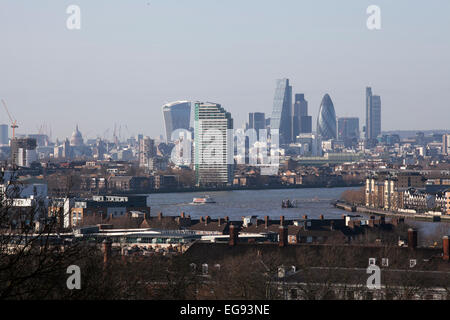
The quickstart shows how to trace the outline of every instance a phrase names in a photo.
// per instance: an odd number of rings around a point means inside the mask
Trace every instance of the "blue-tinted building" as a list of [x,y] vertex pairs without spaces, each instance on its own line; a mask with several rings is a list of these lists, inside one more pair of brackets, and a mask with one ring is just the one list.
[[171,142],[171,135],[174,130],[179,129],[184,129],[189,130],[190,126],[191,108],[191,103],[188,101],[176,101],[171,103],[166,104],[162,107],[163,113],[166,134],[166,138],[167,142]]
[[276,88],[274,98],[272,115],[270,119],[270,126],[271,130],[279,129],[280,144],[287,144],[292,142],[292,88],[289,84],[289,79],[284,78],[276,81]]
[[337,131],[336,116],[334,106],[332,101],[329,95],[326,93],[322,100],[319,111],[317,122],[317,133],[319,137],[323,140],[337,139]]
[[380,96],[372,95],[372,91],[371,87],[366,87],[366,125],[365,138],[368,140],[375,140],[381,132],[381,100]]

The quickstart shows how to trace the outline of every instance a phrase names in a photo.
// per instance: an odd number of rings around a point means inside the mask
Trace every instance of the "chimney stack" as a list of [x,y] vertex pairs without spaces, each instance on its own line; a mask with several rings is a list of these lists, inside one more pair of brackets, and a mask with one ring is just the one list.
[[218,226],[221,226],[222,222],[222,218],[219,217],[218,220]]
[[412,249],[416,249],[417,248],[418,240],[417,230],[411,228],[409,229],[408,230],[408,247]]
[[226,217],[224,218],[226,223],[230,222],[229,221],[229,217],[228,216],[224,216]]
[[210,217],[208,216],[206,216],[205,219],[205,225],[207,225],[210,221]]
[[229,246],[235,246],[237,244],[238,240],[238,235],[239,233],[236,227],[232,224],[230,224],[229,231]]
[[265,216],[265,228],[267,229],[269,225],[269,216]]
[[105,239],[102,243],[104,260],[104,267],[105,267],[109,264],[111,256],[111,252],[112,244],[110,240],[109,239]]
[[303,215],[303,219],[306,220],[308,219],[308,216],[307,215]]
[[283,225],[280,225],[279,228],[279,245],[280,247],[284,247],[287,245],[288,241],[288,234],[287,227]]
[[324,215],[322,214],[319,216],[320,220],[324,220]]
[[158,220],[161,221],[163,216],[163,214],[164,213],[160,212],[158,214]]
[[445,261],[449,261],[450,257],[449,246],[449,238],[448,236],[444,236],[443,239],[443,258]]
[[181,218],[184,219],[185,217],[185,212],[181,212]]
[[280,216],[280,226],[284,226],[284,216]]

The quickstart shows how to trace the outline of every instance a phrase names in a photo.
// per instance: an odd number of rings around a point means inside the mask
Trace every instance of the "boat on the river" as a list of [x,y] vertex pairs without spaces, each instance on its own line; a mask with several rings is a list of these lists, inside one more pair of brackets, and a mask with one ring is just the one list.
[[288,199],[286,200],[282,200],[282,204],[281,207],[284,208],[297,208],[298,206],[297,207],[297,202],[296,200],[292,200],[292,201]]
[[207,196],[197,198],[193,198],[193,204],[203,204],[212,203],[216,203],[216,201],[208,195],[205,195]]

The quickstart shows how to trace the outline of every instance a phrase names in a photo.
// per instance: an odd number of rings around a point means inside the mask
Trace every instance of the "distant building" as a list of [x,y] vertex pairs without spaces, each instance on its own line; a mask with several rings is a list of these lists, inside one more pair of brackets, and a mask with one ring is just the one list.
[[8,133],[9,128],[7,124],[0,124],[0,145],[9,145],[9,131]]
[[176,101],[171,103],[165,104],[162,109],[163,111],[164,122],[166,134],[166,141],[171,143],[171,135],[174,130],[179,129],[184,129],[189,130],[190,126],[191,104],[189,101]]
[[72,134],[70,141],[70,146],[75,147],[80,147],[84,145],[84,143],[82,135],[78,128],[78,125],[76,125],[76,129],[75,130]]
[[36,146],[36,140],[29,138],[15,138],[11,140],[11,164],[21,167],[30,167],[33,162],[37,161]]
[[233,129],[233,120],[230,113],[225,110],[220,104],[212,103],[201,103],[195,103],[195,137],[194,142],[195,146],[194,157],[196,180],[196,185],[228,185],[232,183],[233,175],[233,149],[232,144],[233,140],[232,131],[228,129]]
[[325,94],[323,98],[320,106],[319,111],[317,122],[317,133],[319,137],[323,140],[337,139],[337,133],[336,116],[334,106],[332,101],[329,95]]
[[91,217],[93,218],[98,217],[104,219],[108,217],[116,217],[123,216],[127,213],[133,211],[140,211],[149,214],[150,212],[150,208],[147,204],[147,196],[93,196],[92,199],[76,199],[73,203],[73,207],[68,210],[70,212],[70,216],[65,218],[64,228],[69,228],[77,225],[83,222],[86,218]]
[[271,130],[279,130],[280,145],[287,144],[291,143],[292,139],[292,88],[289,84],[289,79],[284,78],[276,81],[276,86],[273,105],[272,115],[270,119],[270,126]]
[[156,156],[156,154],[155,141],[149,137],[147,136],[140,140],[139,151],[139,166],[142,167],[149,167],[149,163],[150,159]]
[[248,129],[255,129],[258,139],[259,137],[259,130],[267,129],[266,128],[266,122],[265,115],[264,113],[256,112],[254,113],[249,113],[249,118]]
[[349,147],[356,144],[358,140],[360,135],[359,128],[359,118],[355,117],[339,117],[338,120],[338,140],[344,141],[345,147]]
[[370,141],[374,141],[381,132],[381,100],[380,96],[372,95],[372,90],[369,86],[366,89],[366,115],[365,138]]
[[445,155],[450,155],[450,134],[444,134],[442,137],[442,153]]
[[293,128],[293,139],[295,142],[295,139],[299,134],[310,133],[312,132],[312,117],[308,115],[308,103],[305,99],[303,94],[295,94],[295,101],[293,107],[293,122],[292,126]]

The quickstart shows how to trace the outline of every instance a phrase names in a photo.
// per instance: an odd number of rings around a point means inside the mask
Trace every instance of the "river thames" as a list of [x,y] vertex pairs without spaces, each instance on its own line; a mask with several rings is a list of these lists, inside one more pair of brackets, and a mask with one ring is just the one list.
[[[286,189],[245,190],[223,191],[199,192],[173,193],[157,193],[148,195],[152,216],[161,211],[164,215],[178,216],[182,212],[196,219],[202,216],[209,216],[215,218],[228,216],[232,220],[241,220],[242,216],[257,216],[261,218],[268,216],[277,220],[282,214],[287,219],[298,219],[305,215],[311,218],[318,218],[322,214],[327,218],[340,218],[345,211],[336,208],[330,203],[334,200],[340,199],[341,194],[346,190],[356,190],[360,187],[351,187],[347,188],[308,188]],[[446,226],[450,230],[450,223],[422,222],[407,220],[408,224],[418,228],[421,233],[426,235],[432,233],[439,227]],[[210,204],[192,204],[193,197],[201,197],[208,195],[217,202]],[[298,208],[282,209],[281,204],[284,199],[296,200]],[[357,213],[364,217],[368,215]]]

